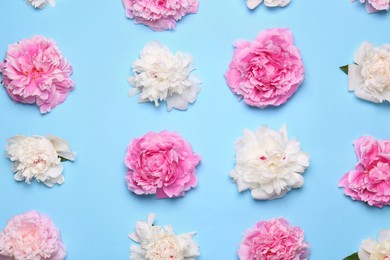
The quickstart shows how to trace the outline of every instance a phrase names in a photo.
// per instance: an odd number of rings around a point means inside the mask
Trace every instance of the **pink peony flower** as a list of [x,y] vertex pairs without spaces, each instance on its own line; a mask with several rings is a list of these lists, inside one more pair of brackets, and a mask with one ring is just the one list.
[[55,42],[42,36],[35,36],[29,39],[24,39],[8,47],[4,63],[0,63],[0,72],[3,76],[2,81],[10,97],[16,102],[27,103],[29,104],[36,103],[40,108],[41,113],[47,113],[53,108],[65,101],[74,84],[70,77],[72,73],[72,67],[62,55]]
[[304,241],[304,231],[300,228],[291,226],[286,219],[280,218],[264,221],[257,222],[251,229],[247,230],[241,243],[238,252],[240,260],[304,260],[309,259],[310,249],[309,244]]
[[[372,13],[382,11],[388,11],[390,8],[390,0],[360,0],[361,3],[365,3],[367,13]],[[352,2],[358,1],[356,0],[352,0]]]
[[7,257],[18,260],[61,260],[65,259],[66,254],[66,250],[61,238],[59,230],[48,216],[43,215],[36,211],[28,211],[30,212],[15,216],[10,220],[4,230],[0,234],[0,256]]
[[343,192],[354,200],[366,202],[371,206],[382,208],[385,205],[390,205],[390,140],[377,140],[370,136],[364,136],[359,138],[354,142],[355,150],[358,160],[358,162],[354,170],[350,171],[343,176],[339,182],[339,187],[345,188]]
[[134,19],[136,24],[143,24],[150,27],[153,31],[161,31],[174,29],[176,26],[176,22],[184,16],[189,13],[197,13],[199,4],[197,0],[122,0],[124,6],[126,11],[126,16],[131,19]]
[[166,131],[158,133],[150,132],[139,138],[134,139],[126,150],[125,163],[129,170],[126,175],[126,181],[129,189],[138,195],[155,194],[157,198],[168,198],[183,196],[185,191],[196,186],[197,180],[195,173],[195,167],[200,163],[200,156],[192,152],[191,145],[187,142],[178,134]]
[[304,68],[299,49],[293,45],[293,38],[291,30],[280,28],[266,30],[257,35],[255,39],[252,43],[246,40],[241,40],[236,42],[233,58],[225,75],[227,83],[232,92],[242,97],[248,105],[263,108],[270,106],[278,106],[284,103],[292,96],[304,79]]

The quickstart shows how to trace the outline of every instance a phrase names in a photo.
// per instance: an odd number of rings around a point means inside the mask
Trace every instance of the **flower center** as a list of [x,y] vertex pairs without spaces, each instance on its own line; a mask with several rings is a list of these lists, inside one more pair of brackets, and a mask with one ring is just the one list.
[[35,159],[33,162],[34,165],[42,164],[46,164],[46,160],[45,160],[41,158],[37,158],[39,159]]
[[29,75],[34,79],[38,78],[39,77],[40,77],[43,72],[43,69],[42,68],[36,69],[38,68],[34,67],[29,71],[25,71],[22,73],[26,76],[30,76]]
[[172,236],[168,235],[164,235],[157,241],[154,244],[149,250],[146,255],[146,259],[149,260],[179,260],[183,259],[183,254],[182,249],[176,240]]
[[286,160],[286,155],[279,152],[275,152],[271,154],[266,156],[267,155],[263,155],[259,157],[259,158],[263,163],[267,165],[268,168],[273,169],[277,168],[284,164]]
[[166,2],[166,0],[157,0],[156,3],[158,6],[165,6]]

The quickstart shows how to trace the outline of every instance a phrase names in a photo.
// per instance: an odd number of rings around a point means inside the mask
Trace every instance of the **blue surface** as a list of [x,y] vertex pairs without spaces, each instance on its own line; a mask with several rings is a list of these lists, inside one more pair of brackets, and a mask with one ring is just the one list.
[[[198,14],[185,16],[174,31],[157,33],[126,18],[121,1],[82,1],[58,0],[55,8],[48,7],[38,12],[20,0],[2,0],[0,10],[3,23],[0,39],[0,51],[2,60],[7,46],[21,39],[38,34],[54,39],[74,69],[75,89],[64,103],[42,117],[37,107],[13,103],[4,90],[0,90],[0,148],[5,147],[7,138],[16,134],[33,135],[53,134],[68,140],[77,155],[76,163],[64,163],[65,184],[50,189],[39,183],[28,185],[14,181],[11,170],[11,164],[4,156],[0,158],[0,227],[4,226],[11,216],[33,209],[49,214],[60,229],[70,260],[101,259],[128,259],[131,242],[127,237],[138,219],[146,219],[148,213],[156,212],[158,225],[172,224],[177,233],[197,230],[196,240],[201,248],[201,260],[238,259],[236,253],[243,233],[257,221],[280,216],[288,218],[293,225],[301,226],[312,249],[311,260],[338,260],[357,250],[362,239],[375,236],[380,229],[389,227],[390,208],[377,209],[351,200],[337,186],[338,180],[356,164],[352,141],[362,135],[369,134],[379,138],[390,138],[390,105],[365,102],[347,92],[347,77],[337,67],[352,62],[354,53],[363,40],[367,40],[378,45],[390,42],[388,31],[390,14],[366,14],[363,5],[340,0],[322,2],[310,0],[293,0],[287,8],[269,9],[262,5],[252,12],[247,9],[243,0],[201,0]],[[230,92],[223,76],[232,57],[234,41],[242,38],[252,40],[260,31],[273,27],[288,27],[293,31],[296,45],[300,48],[305,66],[305,81],[291,99],[281,107],[262,110],[248,107]],[[278,129],[283,123],[287,124],[290,136],[300,140],[303,150],[311,153],[310,166],[305,173],[305,186],[289,193],[284,198],[267,202],[253,200],[248,192],[240,193],[227,175],[234,166],[234,143],[245,128],[253,129],[264,124]],[[165,129],[177,131],[192,144],[195,151],[202,155],[202,164],[196,169],[200,184],[183,198],[171,200],[157,200],[151,197],[137,197],[127,190],[124,180],[126,170],[123,161],[126,147],[132,139],[152,130],[159,131]],[[186,111],[167,112],[164,104],[157,109],[151,104],[138,104],[136,97],[129,98],[127,78],[131,75],[130,66],[146,43],[156,39],[175,51],[181,50],[192,54],[196,60],[196,73],[203,79],[202,90],[195,104]]]

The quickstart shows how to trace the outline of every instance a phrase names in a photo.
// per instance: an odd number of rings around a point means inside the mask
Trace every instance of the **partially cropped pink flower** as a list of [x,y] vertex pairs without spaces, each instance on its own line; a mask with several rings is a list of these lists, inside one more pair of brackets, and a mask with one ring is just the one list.
[[159,31],[170,30],[175,29],[177,20],[178,21],[187,14],[193,13],[197,13],[199,4],[197,0],[122,0],[124,6],[126,11],[126,16],[131,19],[134,19],[136,24],[143,24],[149,27],[155,31]]
[[345,174],[339,182],[339,186],[344,188],[344,193],[349,196],[354,200],[366,202],[371,206],[382,208],[385,205],[390,205],[390,140],[377,140],[370,136],[364,136],[359,138],[354,142],[355,150],[357,156],[358,162],[355,169]]
[[28,39],[24,39],[8,47],[4,63],[0,63],[0,73],[2,73],[2,81],[10,97],[16,102],[26,103],[31,104],[36,103],[40,108],[41,113],[46,113],[58,105],[65,101],[70,91],[72,91],[74,84],[70,77],[72,73],[72,67],[62,55],[56,44],[53,40],[38,35]]
[[[390,0],[360,0],[361,3],[365,3],[367,12],[370,13],[372,13],[380,11],[388,11],[390,8]],[[352,0],[352,2],[358,1],[356,0]]]
[[305,260],[309,259],[310,249],[309,244],[304,241],[304,231],[299,227],[291,226],[285,218],[278,218],[265,221],[260,221],[253,227],[245,232],[239,248],[238,253],[240,260]]
[[253,42],[242,40],[236,42],[233,58],[225,75],[227,83],[232,92],[243,98],[248,105],[263,108],[270,106],[278,106],[286,102],[293,94],[304,80],[304,68],[299,49],[293,45],[293,36],[290,30],[282,28],[275,28],[266,30],[257,35]]
[[30,212],[15,216],[10,220],[4,229],[0,234],[0,256],[7,257],[17,260],[64,260],[66,255],[66,250],[61,238],[59,230],[48,216],[43,215],[36,211],[28,211]]
[[129,170],[126,175],[126,180],[129,190],[139,195],[156,194],[156,198],[168,198],[183,196],[185,191],[196,186],[197,180],[195,173],[195,167],[200,163],[200,156],[194,153],[190,144],[176,133],[165,131],[158,133],[150,132],[139,138],[134,139],[128,147],[125,158],[125,163]]

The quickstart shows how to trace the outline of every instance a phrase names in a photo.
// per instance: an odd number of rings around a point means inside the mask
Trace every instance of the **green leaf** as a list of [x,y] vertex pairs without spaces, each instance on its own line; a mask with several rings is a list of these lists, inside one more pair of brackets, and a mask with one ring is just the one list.
[[59,157],[61,161],[61,162],[68,161],[69,161],[69,160],[63,157],[59,156]]
[[359,260],[358,253],[357,252],[343,259],[344,260]]
[[340,68],[344,73],[348,75],[348,66],[350,65],[344,65],[346,66],[341,66]]

